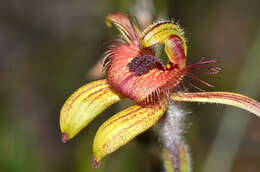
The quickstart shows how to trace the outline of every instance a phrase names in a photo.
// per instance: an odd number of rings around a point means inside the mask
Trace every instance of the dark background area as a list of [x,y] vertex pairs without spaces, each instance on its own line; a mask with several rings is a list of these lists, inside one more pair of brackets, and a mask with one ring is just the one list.
[[[104,77],[97,64],[100,59],[101,40],[109,36],[118,34],[117,32],[106,27],[104,21],[107,14],[113,12],[127,12],[137,17],[141,24],[145,25],[153,19],[163,18],[178,21],[184,28],[188,42],[188,63],[195,62],[204,57],[217,59],[222,70],[219,74],[212,76],[200,76],[216,86],[213,88],[204,88],[210,91],[234,91],[251,97],[260,100],[260,19],[260,0],[199,0],[195,1],[147,0],[71,0],[10,0],[1,2],[0,9],[0,143],[0,171],[7,172],[17,172],[21,171],[34,172],[61,172],[112,171],[116,172],[157,171],[162,171],[160,156],[161,147],[155,134],[152,129],[139,136],[121,149],[105,158],[99,169],[91,169],[92,149],[92,142],[97,129],[103,121],[120,110],[121,106],[115,105],[104,112],[76,137],[67,144],[62,144],[59,126],[59,111],[66,98],[75,90],[86,83]],[[234,108],[212,104],[196,104],[182,103],[189,113],[185,135],[192,155],[192,165],[195,172],[218,172],[256,172],[260,171],[260,119],[251,114]]]

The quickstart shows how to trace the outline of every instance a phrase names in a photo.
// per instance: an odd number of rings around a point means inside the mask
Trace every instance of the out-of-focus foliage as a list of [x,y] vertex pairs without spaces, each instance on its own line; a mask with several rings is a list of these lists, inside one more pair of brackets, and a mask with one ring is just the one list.
[[[207,75],[202,78],[217,86],[212,91],[230,91],[235,87],[239,77],[238,73],[246,62],[249,55],[259,60],[260,54],[249,54],[251,47],[260,47],[259,41],[255,41],[259,29],[260,7],[260,1],[256,0],[197,1],[143,0],[101,0],[97,1],[93,0],[62,1],[54,0],[37,1],[33,0],[9,0],[1,3],[0,8],[0,131],[0,171],[8,172],[25,171],[46,171],[53,172],[64,171],[68,172],[73,171],[81,172],[86,171],[122,171],[126,172],[139,171],[152,171],[156,172],[162,170],[161,149],[156,133],[150,130],[138,137],[132,142],[102,161],[101,168],[95,170],[91,168],[93,138],[98,126],[110,116],[119,110],[115,108],[123,109],[122,104],[113,106],[107,110],[76,137],[67,144],[62,143],[59,128],[59,111],[66,98],[77,88],[91,80],[88,72],[100,59],[101,40],[117,33],[106,28],[104,21],[106,15],[110,12],[127,12],[137,16],[147,17],[146,21],[160,17],[176,19],[184,28],[188,42],[188,63],[197,61],[202,57],[218,58],[223,71],[209,81]],[[212,105],[189,105],[193,110],[187,123],[187,141],[191,148],[194,171],[202,171],[222,117],[225,107]],[[233,162],[231,171],[242,172],[248,171],[255,172],[260,171],[260,151],[259,147],[260,139],[260,120],[252,116],[249,121],[249,126],[242,140],[238,153]],[[254,91],[258,94],[251,95],[253,89],[260,88],[259,82],[250,79],[257,78],[259,70],[254,70],[244,82],[252,83],[242,93],[260,100],[260,91]],[[231,137],[224,140],[224,146],[228,146]],[[235,120],[229,125],[236,125]]]

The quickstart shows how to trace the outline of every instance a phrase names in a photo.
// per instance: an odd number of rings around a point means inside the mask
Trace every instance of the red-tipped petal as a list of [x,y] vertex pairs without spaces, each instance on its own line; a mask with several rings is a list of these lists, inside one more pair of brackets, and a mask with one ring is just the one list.
[[70,96],[66,101],[61,109],[60,116],[60,123],[61,133],[63,133],[62,138],[63,142],[66,142],[77,134],[86,126],[98,115],[108,107],[113,104],[121,100],[124,97],[113,89],[112,90],[106,80],[101,80],[99,81],[95,81],[87,84],[81,87]]
[[93,159],[92,168],[98,168],[100,164],[98,162],[95,155],[94,157],[93,155]]
[[62,141],[63,143],[67,143],[70,139],[68,134],[65,132],[66,133],[62,133]]

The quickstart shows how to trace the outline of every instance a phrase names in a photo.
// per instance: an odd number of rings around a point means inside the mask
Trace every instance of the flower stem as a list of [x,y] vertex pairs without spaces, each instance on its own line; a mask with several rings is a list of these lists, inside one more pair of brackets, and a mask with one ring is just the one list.
[[165,167],[167,172],[188,172],[189,170],[189,154],[183,141],[182,133],[183,131],[183,123],[185,115],[184,111],[174,104],[170,103],[168,107],[168,111],[167,112],[166,117],[163,122],[160,132],[161,139],[163,143],[164,149],[163,148],[164,154]]

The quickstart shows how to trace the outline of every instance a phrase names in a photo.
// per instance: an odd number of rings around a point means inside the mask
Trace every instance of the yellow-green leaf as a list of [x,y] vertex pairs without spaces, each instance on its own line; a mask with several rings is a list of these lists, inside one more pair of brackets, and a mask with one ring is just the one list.
[[60,113],[60,125],[61,131],[63,135],[63,141],[65,142],[72,138],[100,113],[112,104],[117,102],[123,98],[119,93],[112,89],[110,87],[106,80],[100,80],[98,81],[92,82],[83,86],[73,93],[67,100],[63,106]]
[[102,125],[98,130],[95,137],[94,142],[93,150],[94,154],[94,161],[98,162],[106,155],[113,152],[119,148],[127,143],[139,134],[150,128],[152,126],[157,122],[166,110],[167,106],[167,102],[163,100],[163,102],[148,106],[134,105],[116,114],[109,119],[104,123]]
[[200,92],[196,93],[189,93],[173,94],[171,95],[171,99],[175,101],[197,102],[201,102],[214,103],[224,104],[234,106],[248,111],[260,117],[260,103],[257,101],[246,96],[234,93],[226,92]]

